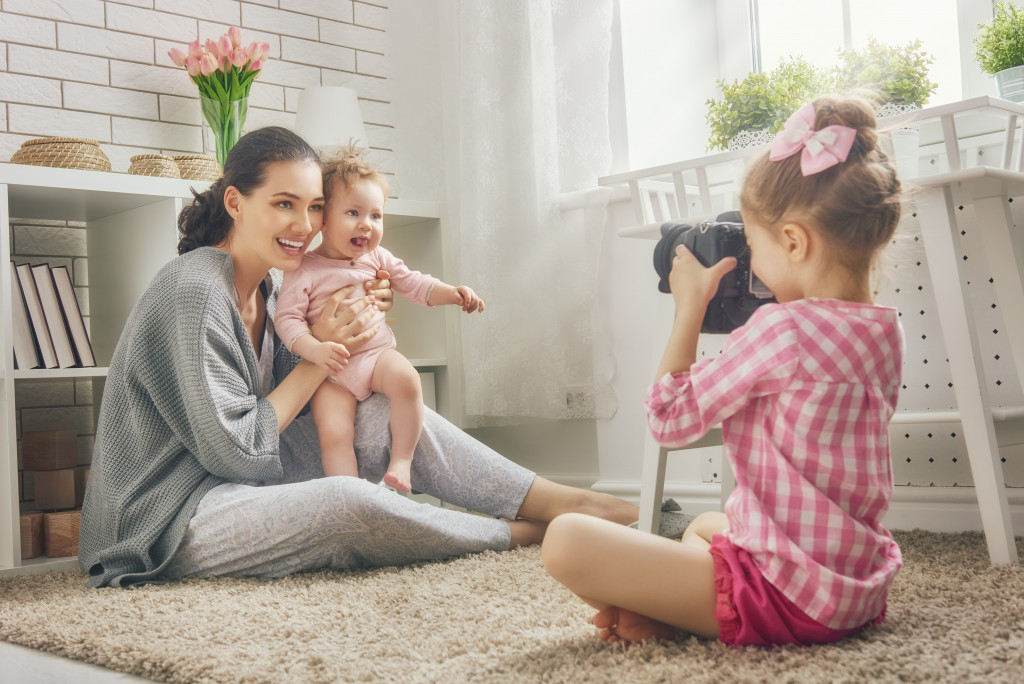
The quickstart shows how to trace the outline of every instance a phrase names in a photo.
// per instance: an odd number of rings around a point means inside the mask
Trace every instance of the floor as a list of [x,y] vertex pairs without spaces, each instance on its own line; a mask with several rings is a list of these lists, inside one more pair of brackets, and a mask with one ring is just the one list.
[[78,684],[116,684],[143,683],[151,681],[91,664],[59,657],[48,653],[0,641],[0,660],[3,664],[0,679],[3,684],[67,684],[71,682]]

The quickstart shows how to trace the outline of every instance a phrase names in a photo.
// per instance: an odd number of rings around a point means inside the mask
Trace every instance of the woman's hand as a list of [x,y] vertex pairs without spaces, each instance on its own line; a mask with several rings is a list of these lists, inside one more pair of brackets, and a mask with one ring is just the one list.
[[377,305],[378,310],[385,313],[393,308],[393,291],[389,283],[390,274],[385,270],[378,270],[376,274],[376,279],[369,280],[365,282],[365,290],[369,296],[373,297]]
[[339,311],[339,306],[353,290],[353,286],[345,286],[332,295],[325,304],[320,318],[311,328],[312,335],[321,342],[328,341],[340,344],[350,351],[362,345],[374,336],[378,330],[379,322],[367,328],[378,308],[369,295],[359,298],[348,307]]

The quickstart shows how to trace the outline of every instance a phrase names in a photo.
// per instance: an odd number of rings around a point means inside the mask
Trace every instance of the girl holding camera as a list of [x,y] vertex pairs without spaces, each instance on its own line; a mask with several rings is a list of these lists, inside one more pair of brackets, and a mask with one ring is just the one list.
[[669,281],[677,313],[656,381],[645,403],[650,430],[661,445],[680,446],[695,441],[714,425],[722,424],[725,455],[738,481],[722,512],[700,514],[678,543],[578,514],[561,515],[550,524],[543,545],[544,563],[551,574],[593,607],[601,640],[625,644],[686,632],[736,645],[833,642],[883,619],[888,591],[901,563],[901,551],[881,522],[893,495],[888,429],[901,382],[903,335],[896,309],[874,305],[869,273],[877,255],[892,238],[900,216],[901,187],[892,164],[879,148],[873,107],[859,98],[828,96],[817,99],[791,116],[770,149],[753,163],[739,197],[753,272],[771,289],[778,302],[765,305],[729,337],[721,356],[696,362],[697,341],[705,310],[722,277],[737,264],[731,256],[705,269],[683,245],[677,248]]

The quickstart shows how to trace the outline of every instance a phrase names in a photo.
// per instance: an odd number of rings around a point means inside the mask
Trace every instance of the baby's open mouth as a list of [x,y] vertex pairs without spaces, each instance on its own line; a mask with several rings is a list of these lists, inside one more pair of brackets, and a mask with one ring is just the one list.
[[368,243],[368,238],[362,237],[355,237],[350,240],[351,244],[356,247],[362,249],[366,247]]

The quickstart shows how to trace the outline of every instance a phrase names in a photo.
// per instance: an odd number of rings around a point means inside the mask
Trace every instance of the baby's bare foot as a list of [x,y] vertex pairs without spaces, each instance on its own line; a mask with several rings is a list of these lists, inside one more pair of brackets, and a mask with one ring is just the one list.
[[388,470],[384,476],[383,480],[385,484],[397,490],[405,492],[411,491],[410,472],[412,466],[408,463],[399,462],[390,464]]
[[596,613],[593,619],[593,623],[598,629],[599,638],[605,642],[626,645],[638,644],[644,641],[653,639],[664,640],[671,640],[679,633],[680,629],[626,609],[610,606]]

